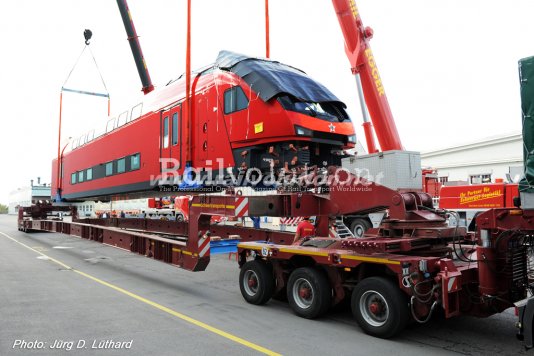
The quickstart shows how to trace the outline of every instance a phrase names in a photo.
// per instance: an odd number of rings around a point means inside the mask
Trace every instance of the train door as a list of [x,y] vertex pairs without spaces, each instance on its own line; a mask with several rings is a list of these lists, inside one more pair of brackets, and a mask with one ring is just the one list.
[[181,168],[182,156],[181,127],[181,105],[177,105],[170,109],[161,112],[160,135],[160,163],[162,173],[168,173],[177,171]]

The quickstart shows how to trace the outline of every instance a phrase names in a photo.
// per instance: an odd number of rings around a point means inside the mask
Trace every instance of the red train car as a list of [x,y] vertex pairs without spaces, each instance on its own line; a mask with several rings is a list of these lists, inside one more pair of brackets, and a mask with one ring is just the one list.
[[[167,184],[160,178],[184,174],[185,167],[191,167],[204,178],[208,176],[222,178],[227,174],[254,168],[263,172],[302,167],[340,165],[345,150],[355,146],[354,128],[343,103],[325,87],[297,69],[274,61],[247,57],[222,50],[214,65],[192,75],[191,116],[188,122],[185,107],[185,80],[180,78],[145,96],[145,100],[128,111],[108,121],[105,132],[97,133],[93,131],[74,141],[70,151],[61,156],[58,169],[58,159],[53,161],[52,187],[56,201],[71,201],[91,199],[106,199],[112,196],[137,196],[150,191],[167,193],[176,189],[177,185]],[[181,184],[178,188],[187,190],[189,186]]]

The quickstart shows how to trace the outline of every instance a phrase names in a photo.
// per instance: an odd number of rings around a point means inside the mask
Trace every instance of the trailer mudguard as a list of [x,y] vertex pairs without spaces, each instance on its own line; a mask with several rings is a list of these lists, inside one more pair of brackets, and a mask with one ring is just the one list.
[[533,338],[534,339],[533,331],[534,317],[534,296],[516,303],[516,307],[518,308],[518,338],[524,340],[524,346],[528,349],[534,346]]

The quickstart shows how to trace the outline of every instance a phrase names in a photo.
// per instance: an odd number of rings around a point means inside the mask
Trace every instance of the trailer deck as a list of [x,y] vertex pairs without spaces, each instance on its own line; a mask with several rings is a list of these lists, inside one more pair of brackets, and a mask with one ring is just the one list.
[[[393,348],[398,355],[434,354],[439,355],[528,355],[520,343],[513,341],[515,333],[513,310],[484,319],[469,317],[455,318],[445,321],[437,317],[424,326],[413,325],[394,340],[371,338],[362,332],[344,305],[330,311],[320,320],[315,321],[294,317],[285,303],[273,299],[264,309],[248,304],[242,298],[236,285],[236,262],[225,255],[212,256],[210,264],[204,273],[193,273],[134,254],[73,236],[55,233],[25,233],[16,230],[16,216],[0,216],[0,232],[35,250],[31,250],[0,234],[0,247],[4,256],[0,261],[0,299],[10,301],[1,307],[3,324],[10,327],[0,329],[0,355],[23,355],[31,351],[11,348],[15,340],[38,341],[51,343],[56,340],[71,341],[86,340],[89,350],[70,350],[73,355],[90,353],[93,340],[133,341],[131,348],[124,351],[130,355],[145,355],[157,346],[160,355],[191,354],[262,354],[257,350],[250,348],[146,303],[152,302],[194,320],[280,354],[353,354],[356,346],[360,353],[389,354]],[[144,299],[140,300],[72,271],[82,272]],[[34,350],[36,355],[51,354],[53,350]],[[49,260],[54,259],[68,266],[70,270]],[[307,330],[296,338],[294,330]],[[331,342],[316,342],[326,339]]]

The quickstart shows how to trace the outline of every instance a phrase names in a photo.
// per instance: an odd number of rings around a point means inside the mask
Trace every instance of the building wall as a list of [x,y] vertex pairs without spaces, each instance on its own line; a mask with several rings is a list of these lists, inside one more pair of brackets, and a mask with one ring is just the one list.
[[9,196],[8,209],[8,214],[18,214],[18,207],[27,207],[38,202],[39,200],[43,201],[51,199],[51,190],[50,186],[40,185],[39,186],[27,187],[23,187],[18,189],[11,192]]
[[433,151],[423,152],[421,158],[423,167],[431,167],[437,169],[439,177],[447,177],[449,181],[467,181],[471,175],[486,174],[490,174],[493,182],[498,178],[502,178],[506,180],[506,174],[511,173],[512,177],[514,181],[518,179],[520,174],[523,170],[523,146],[521,134],[511,134],[471,143]]
[[11,192],[9,196],[8,209],[8,214],[18,214],[18,206],[31,206],[31,187],[23,187]]

